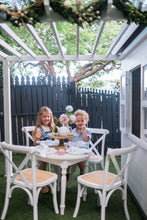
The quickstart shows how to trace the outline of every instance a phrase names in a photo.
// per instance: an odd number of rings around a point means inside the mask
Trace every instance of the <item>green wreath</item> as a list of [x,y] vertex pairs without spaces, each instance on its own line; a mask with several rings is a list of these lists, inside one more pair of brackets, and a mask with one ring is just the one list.
[[[66,1],[58,0],[50,0],[50,5],[53,11],[58,13],[63,17],[69,22],[74,24],[75,23],[83,27],[83,24],[90,25],[95,20],[100,20],[102,15],[106,12],[107,8],[107,0],[101,0],[97,1],[97,0],[87,4],[82,5],[82,0],[76,0],[76,4],[71,4],[70,0],[64,0]],[[34,3],[31,3],[28,7],[21,9],[23,10],[18,10],[17,8],[11,9],[7,7],[3,4],[0,4],[0,17],[1,19],[10,21],[12,24],[19,27],[20,26],[24,23],[29,23],[33,25],[35,25],[36,22],[40,22],[40,16],[41,18],[44,14],[45,16],[44,0],[41,0]],[[147,12],[142,12],[141,9],[137,9],[130,1],[126,0],[113,0],[113,4],[117,9],[121,11],[125,19],[127,20],[128,24],[132,22],[146,26],[147,24]]]

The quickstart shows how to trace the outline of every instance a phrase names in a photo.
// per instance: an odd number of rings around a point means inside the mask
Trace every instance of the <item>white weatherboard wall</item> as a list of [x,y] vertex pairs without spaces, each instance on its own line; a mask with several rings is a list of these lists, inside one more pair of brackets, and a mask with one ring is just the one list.
[[[129,146],[133,143],[138,143],[136,144],[140,147],[132,162],[129,171],[128,180],[128,184],[136,199],[139,204],[146,215],[147,215],[147,143],[145,143],[141,142],[139,138],[132,137],[134,136],[132,135],[126,134],[122,132],[121,139],[121,146],[124,147]],[[141,65],[141,69],[146,63],[147,65],[147,39],[144,39],[142,42],[121,61],[122,65],[122,71],[125,72],[133,69],[139,65]]]

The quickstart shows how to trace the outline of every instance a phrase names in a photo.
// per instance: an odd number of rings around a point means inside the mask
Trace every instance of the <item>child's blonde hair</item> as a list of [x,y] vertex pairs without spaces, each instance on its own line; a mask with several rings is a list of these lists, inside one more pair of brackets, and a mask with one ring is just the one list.
[[76,116],[80,115],[84,116],[87,123],[88,123],[89,119],[89,115],[85,110],[79,109],[75,111],[74,114]]
[[50,114],[50,121],[48,125],[51,129],[52,131],[55,127],[55,125],[54,121],[53,114],[50,108],[46,106],[42,106],[44,107],[41,107],[38,113],[37,118],[36,125],[35,129],[33,133],[33,137],[34,137],[37,131],[37,127],[38,129],[42,124],[41,115],[42,117],[43,112],[48,112],[46,113]]

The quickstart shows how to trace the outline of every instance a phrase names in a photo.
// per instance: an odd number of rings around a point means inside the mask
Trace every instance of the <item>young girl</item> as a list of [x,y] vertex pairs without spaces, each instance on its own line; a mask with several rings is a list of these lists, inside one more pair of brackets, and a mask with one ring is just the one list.
[[[53,114],[50,108],[44,106],[42,107],[41,107],[38,113],[37,117],[36,126],[34,132],[33,131],[34,144],[37,145],[37,141],[51,139],[48,135],[48,134],[52,132],[55,127],[54,121],[53,118]],[[38,167],[42,170],[46,170],[47,163],[42,161],[41,160],[40,167]],[[48,192],[48,188],[46,186],[44,187],[43,187],[41,191],[42,193],[46,193]]]

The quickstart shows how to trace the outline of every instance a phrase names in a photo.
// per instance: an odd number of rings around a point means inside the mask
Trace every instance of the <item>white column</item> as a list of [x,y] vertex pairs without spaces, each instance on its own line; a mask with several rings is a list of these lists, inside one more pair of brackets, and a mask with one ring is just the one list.
[[10,66],[9,68],[10,63],[8,61],[4,60],[3,63],[3,86],[4,102],[4,126],[5,138],[5,142],[10,143],[11,145],[12,141],[12,130],[11,113],[11,99],[10,82]]
[[[4,105],[4,128],[5,142],[11,144],[12,144],[12,129],[11,112],[11,99],[10,82],[10,62],[6,60],[4,60],[3,63],[3,89]],[[12,173],[12,168],[8,168],[6,164],[6,175],[7,173],[7,169],[11,169],[10,173],[11,171]],[[10,158],[12,157],[12,153],[9,154]]]

